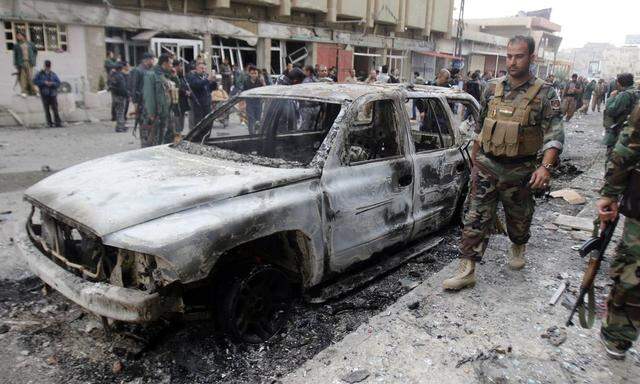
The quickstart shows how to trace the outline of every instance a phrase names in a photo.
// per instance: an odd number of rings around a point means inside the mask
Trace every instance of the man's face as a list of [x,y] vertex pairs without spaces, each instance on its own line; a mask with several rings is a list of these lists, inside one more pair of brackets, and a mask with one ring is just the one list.
[[205,65],[203,63],[199,63],[196,67],[196,72],[199,74],[203,74],[205,71]]
[[153,60],[154,59],[151,58],[143,60],[143,64],[148,68],[152,66],[153,64]]
[[293,64],[289,63],[288,63],[286,67],[287,69],[288,70],[294,69],[293,68]]
[[376,78],[377,76],[377,74],[375,70],[371,70],[370,73],[370,77],[372,78]]
[[25,39],[24,35],[22,33],[18,33],[17,35],[16,33],[16,39],[20,42],[24,41]]
[[529,71],[530,64],[535,57],[535,54],[529,55],[527,44],[525,42],[517,41],[507,46],[507,56],[506,63],[510,76],[517,78],[523,78]]
[[255,81],[258,77],[258,71],[254,69],[253,69],[249,71],[249,74],[252,80]]
[[163,65],[161,65],[164,70],[168,72],[172,71],[173,65],[172,67],[171,61],[166,61],[161,64]]
[[328,77],[328,69],[325,67],[320,67],[319,71],[319,75],[321,78]]

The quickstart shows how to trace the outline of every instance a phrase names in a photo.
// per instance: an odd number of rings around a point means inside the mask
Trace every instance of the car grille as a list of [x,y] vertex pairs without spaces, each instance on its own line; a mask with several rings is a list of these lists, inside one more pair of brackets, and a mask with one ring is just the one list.
[[109,255],[108,249],[103,245],[98,237],[87,231],[81,229],[69,220],[48,213],[34,207],[27,223],[27,230],[32,241],[40,250],[58,264],[79,276],[92,281],[106,281],[113,264],[109,262],[114,259],[113,255]]

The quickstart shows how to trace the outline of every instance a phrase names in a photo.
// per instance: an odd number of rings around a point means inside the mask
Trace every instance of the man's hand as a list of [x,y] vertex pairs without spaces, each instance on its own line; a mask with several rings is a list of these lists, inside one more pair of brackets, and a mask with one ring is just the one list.
[[610,95],[610,97],[613,97],[617,95],[618,94],[618,90],[613,90]]
[[603,230],[605,227],[607,222],[612,221],[617,217],[618,213],[618,202],[608,197],[602,197],[596,201],[596,205],[598,212],[598,216],[600,220],[600,230]]
[[533,173],[529,182],[529,186],[533,189],[543,189],[547,187],[551,176],[550,171],[546,168],[541,166]]

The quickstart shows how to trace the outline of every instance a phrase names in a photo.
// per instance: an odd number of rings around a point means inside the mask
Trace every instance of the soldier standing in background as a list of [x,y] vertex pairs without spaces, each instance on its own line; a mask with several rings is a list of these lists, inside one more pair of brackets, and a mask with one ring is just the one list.
[[195,70],[188,74],[186,79],[191,91],[191,104],[190,109],[193,113],[193,126],[197,125],[205,116],[211,112],[211,92],[217,88],[217,83],[215,80],[215,76],[213,73],[207,74],[206,69],[206,65],[202,62],[197,62]]
[[16,38],[17,42],[14,46],[13,53],[13,62],[16,69],[19,83],[21,88],[23,98],[27,95],[34,95],[37,93],[32,81],[33,77],[33,68],[36,64],[37,50],[34,44],[26,39],[25,35],[21,32],[16,32]]
[[[480,117],[478,137],[474,140],[472,153],[473,167],[471,172],[470,191],[466,203],[468,210],[465,216],[460,249],[460,263],[456,274],[442,283],[445,289],[458,290],[475,284],[475,265],[482,257],[486,249],[491,231],[495,224],[498,201],[502,202],[505,214],[508,234],[512,243],[508,263],[510,269],[519,270],[525,266],[524,251],[530,236],[530,226],[534,211],[533,190],[547,188],[551,176],[550,169],[557,161],[564,144],[564,135],[559,98],[554,87],[531,75],[530,66],[535,60],[535,42],[530,36],[515,36],[509,40],[507,47],[507,64],[510,75],[497,79],[486,92]],[[542,164],[537,163],[537,155],[541,151],[543,155]]]
[[576,110],[577,104],[577,100],[581,91],[581,86],[577,74],[573,74],[570,81],[566,85],[563,92],[564,104],[563,108],[566,118],[567,123],[572,118]]
[[144,74],[142,98],[144,105],[144,112],[143,123],[140,130],[141,146],[146,147],[161,144],[165,136],[170,112],[170,107],[171,103],[168,80],[167,76],[170,75],[172,66],[169,55],[165,54],[161,54],[158,60],[158,64]]
[[615,257],[611,263],[609,273],[614,282],[607,301],[607,316],[601,327],[600,337],[608,355],[615,359],[624,359],[626,354],[638,337],[640,326],[640,134],[640,103],[636,103],[635,108],[630,116],[628,125],[624,127],[610,156],[605,175],[605,183],[601,191],[601,197],[596,203],[600,220],[603,226],[618,215],[618,199],[623,195],[632,203],[624,204],[622,213],[626,216],[622,238],[616,250]]
[[111,121],[117,121],[116,105],[115,96],[113,92],[110,87],[111,79],[119,62],[115,59],[113,51],[108,51],[104,64],[105,74],[106,72],[107,87],[111,94]]
[[132,70],[129,76],[129,95],[135,107],[135,112],[136,120],[135,125],[142,125],[144,113],[143,86],[143,81],[145,73],[152,68],[155,58],[155,56],[151,53],[144,53],[140,64]]
[[222,87],[228,95],[231,91],[232,81],[233,75],[231,67],[229,63],[229,59],[227,58],[226,57],[220,67],[220,71],[222,78]]
[[596,106],[599,113],[601,110],[601,105],[605,99],[607,87],[603,79],[599,79],[594,91],[594,96],[592,102],[592,112],[596,112]]
[[582,106],[580,111],[585,114],[588,114],[589,107],[591,103],[591,99],[596,87],[596,82],[597,81],[593,80],[591,82],[587,83],[584,87],[584,91],[582,97]]
[[129,96],[128,94],[126,77],[123,71],[124,63],[119,62],[114,65],[113,71],[111,74],[109,80],[109,86],[112,96],[112,106],[115,110],[116,118],[115,132],[126,132],[127,130],[125,123],[126,104]]
[[624,123],[627,119],[633,108],[637,100],[637,96],[633,87],[634,83],[634,76],[630,73],[624,73],[617,76],[616,85],[616,90],[612,91],[609,99],[607,100],[603,118],[603,123],[605,130],[605,134],[603,142],[607,147],[607,159],[608,159],[618,139],[618,136]]

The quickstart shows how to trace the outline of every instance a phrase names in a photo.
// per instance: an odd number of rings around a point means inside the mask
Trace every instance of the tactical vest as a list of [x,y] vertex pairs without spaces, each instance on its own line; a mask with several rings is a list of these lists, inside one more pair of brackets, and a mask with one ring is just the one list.
[[519,102],[512,100],[504,100],[504,87],[501,81],[496,85],[493,99],[489,102],[487,114],[480,135],[480,140],[483,152],[494,156],[519,157],[536,155],[543,145],[543,132],[541,127],[536,124],[535,114],[541,111],[537,110],[532,115],[533,107],[531,103],[544,84],[544,80],[536,79],[534,83]]

